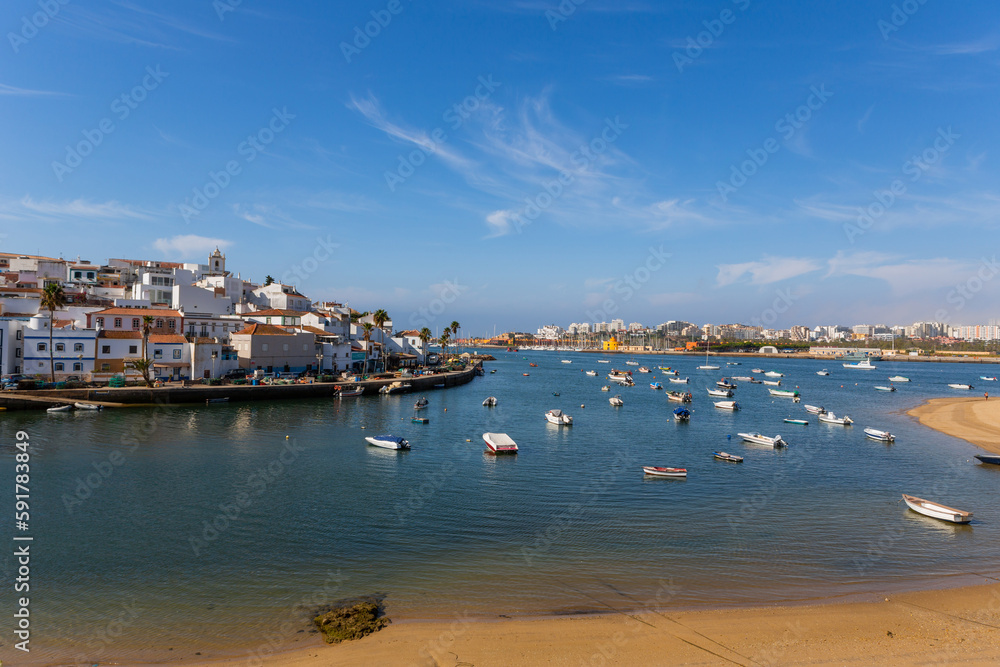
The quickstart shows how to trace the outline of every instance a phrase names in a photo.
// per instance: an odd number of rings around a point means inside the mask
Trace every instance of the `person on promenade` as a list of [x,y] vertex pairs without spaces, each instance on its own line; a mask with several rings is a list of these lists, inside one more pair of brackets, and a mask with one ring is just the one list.
[[984,396],[985,400],[988,400],[989,397],[988,392],[984,392]]

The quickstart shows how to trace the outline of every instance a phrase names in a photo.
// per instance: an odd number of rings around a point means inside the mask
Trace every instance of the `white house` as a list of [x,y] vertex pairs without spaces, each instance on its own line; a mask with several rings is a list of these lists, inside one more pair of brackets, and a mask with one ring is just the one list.
[[147,357],[152,360],[153,377],[164,380],[173,380],[190,379],[191,363],[191,351],[190,346],[186,338],[178,334],[150,334],[147,343]]
[[191,360],[190,379],[219,377],[228,371],[240,367],[238,354],[234,348],[218,339],[212,338],[194,338],[189,344],[190,348],[189,355]]
[[17,315],[13,316],[0,316],[0,375],[18,374],[23,373],[23,329],[30,319],[28,315]]
[[254,289],[251,293],[250,300],[261,308],[302,311],[309,311],[311,307],[311,300],[298,292],[294,286],[275,282],[268,285]]
[[97,330],[77,327],[72,321],[56,319],[52,335],[52,348],[50,360],[49,314],[40,314],[31,318],[23,330],[23,373],[35,375],[48,376],[53,369],[57,381],[73,376],[88,380],[94,369],[96,338]]

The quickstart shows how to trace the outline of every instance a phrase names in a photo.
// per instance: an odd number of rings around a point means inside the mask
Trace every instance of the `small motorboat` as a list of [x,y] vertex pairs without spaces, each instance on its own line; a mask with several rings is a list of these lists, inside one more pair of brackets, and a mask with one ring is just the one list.
[[684,378],[670,377],[672,378],[668,378],[669,382],[679,384],[688,384],[689,382],[689,378]]
[[692,394],[689,392],[686,393],[674,391],[670,391],[666,393],[668,400],[676,402],[684,403],[688,403],[692,402],[693,398]]
[[872,428],[865,428],[864,432],[867,437],[882,442],[894,442],[895,436],[888,432]]
[[722,378],[720,381],[716,382],[716,386],[720,388],[727,389],[736,389],[738,385],[728,382],[726,378]]
[[755,373],[763,373],[765,372],[761,369],[759,368],[755,368],[750,372]]
[[749,383],[754,384],[762,384],[763,381],[760,380],[752,377],[748,380]]
[[563,413],[560,409],[552,409],[545,413],[545,418],[547,422],[552,424],[569,426],[572,425],[573,421],[572,417]]
[[560,392],[553,392],[553,396],[555,396],[557,397],[561,395]]
[[598,360],[597,363],[603,363],[605,364],[610,363],[610,360]]
[[736,462],[738,463],[744,460],[742,456],[735,455],[724,452],[714,452],[713,455],[715,459],[731,462]]
[[424,424],[428,424],[429,422],[429,418],[423,417],[414,417],[410,419],[412,423]]
[[610,405],[615,407],[619,407],[623,406],[624,402],[619,394],[610,398],[609,401]]
[[652,382],[654,383],[650,383],[650,388],[654,390],[662,390],[663,388],[662,384],[659,382]]
[[910,382],[910,379],[904,376],[895,375],[897,376],[892,376],[887,379],[891,382]]
[[642,366],[641,365],[638,369],[639,374],[640,373],[650,373],[651,371],[648,367]]
[[365,439],[370,445],[386,449],[397,450],[410,450],[409,442],[403,438],[386,434],[372,437],[366,437]]
[[822,376],[830,376],[830,372],[826,369],[822,369],[824,370],[818,371],[816,373],[817,375]]
[[750,382],[754,379],[750,376],[733,376],[729,379],[736,381],[746,382]]
[[806,411],[813,414],[822,414],[827,411],[821,406],[804,405]]
[[561,360],[562,363],[567,364],[571,364],[572,362],[572,360],[567,360],[563,359],[565,360]]
[[420,397],[414,404],[414,410],[418,410],[425,409],[429,404],[429,400],[425,397]]
[[584,373],[588,376],[597,376],[597,374],[596,370],[589,370]]
[[768,377],[777,378],[784,377],[784,374],[779,372],[772,371],[768,371],[763,374]]
[[639,366],[639,362],[633,361],[628,361],[627,360],[626,365],[631,366]]
[[490,451],[496,454],[507,453],[518,453],[518,446],[506,433],[484,433],[483,438]]
[[386,387],[388,394],[392,394],[403,393],[408,391],[412,388],[411,384],[400,381],[395,381]]
[[748,433],[737,433],[744,441],[775,447],[775,448],[788,445],[779,434],[773,437],[765,436],[757,432],[752,432]]
[[733,398],[734,395],[732,391],[728,389],[707,389],[708,395],[715,397]]
[[716,365],[701,365],[696,368],[699,370],[720,370],[721,367]]
[[975,455],[975,458],[982,462],[982,463],[996,465],[1000,465],[1000,455]]
[[348,397],[361,396],[364,392],[364,388],[360,386],[347,386],[349,387],[344,387],[338,390],[336,395],[341,398]]
[[604,392],[609,392],[610,390],[610,386],[606,385],[605,385],[601,387],[601,391]]
[[491,369],[490,373],[493,374],[495,374],[497,371],[497,369]]
[[780,386],[782,381],[778,380],[763,380],[762,383],[763,385],[774,386]]
[[719,401],[714,403],[714,407],[725,410],[736,411],[740,409],[740,407],[738,403],[734,401]]
[[[218,398],[210,398],[206,399],[206,404],[213,404],[226,403],[230,401],[229,397],[222,397]],[[88,405],[86,404],[75,404],[78,409],[82,405]],[[82,409],[90,409],[89,406]]]
[[741,365],[741,362],[726,362],[726,365],[729,366],[737,366]]
[[537,367],[537,363],[533,362],[530,362],[529,365],[529,367]]
[[833,412],[825,412],[818,415],[819,421],[826,423],[847,426],[853,424],[853,420],[849,416],[837,417]]
[[787,390],[768,389],[770,395],[779,397],[798,398],[799,396],[799,391]]
[[687,470],[683,468],[663,467],[653,466],[643,466],[644,475],[662,477],[683,478],[687,476]]
[[955,389],[965,390],[969,390],[973,389],[973,386],[968,384],[950,383],[949,382],[948,386]]
[[873,370],[878,368],[872,364],[869,358],[865,358],[865,359],[857,363],[844,363],[841,365],[845,368],[848,368],[866,370]]
[[494,396],[489,396],[481,403],[485,407],[495,407],[497,404],[497,398]]
[[997,377],[993,376],[994,377],[984,376],[980,376],[979,379],[985,381],[997,381]]
[[686,422],[690,421],[691,414],[689,410],[683,407],[678,407],[673,410],[674,418],[675,422]]
[[69,412],[73,409],[73,405],[69,404],[60,406],[50,407],[46,411],[50,413],[65,412]]
[[529,377],[530,375],[529,373],[525,372],[521,374],[525,377]]
[[[89,403],[83,403],[77,402],[73,404],[76,409],[83,410],[98,411],[103,409],[103,406]],[[207,402],[212,402],[214,399],[207,399]],[[224,400],[228,401],[228,397]]]
[[785,423],[808,426],[809,424],[808,420],[790,418],[786,418],[782,421]]
[[926,516],[955,523],[964,524],[970,522],[973,516],[972,512],[967,512],[959,510],[910,495],[902,494],[902,498],[910,509]]
[[874,390],[889,392],[893,392],[897,391],[895,387],[893,386],[886,386],[876,385]]

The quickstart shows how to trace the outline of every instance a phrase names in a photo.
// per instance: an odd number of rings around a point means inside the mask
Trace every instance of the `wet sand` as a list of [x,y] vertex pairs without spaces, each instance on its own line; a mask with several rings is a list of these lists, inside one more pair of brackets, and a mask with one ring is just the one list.
[[[265,658],[263,664],[279,664],[291,667],[314,667],[334,665],[437,665],[444,667],[503,665],[596,665],[617,664],[768,665],[793,664],[884,665],[947,664],[1000,665],[1000,583],[978,586],[887,595],[874,594],[860,601],[702,611],[618,613],[597,616],[485,621],[419,622],[397,624],[359,641],[328,647],[314,634],[306,648]],[[207,667],[259,664],[246,658],[202,663],[189,659],[171,663]]]
[[[907,414],[917,418],[921,424],[943,433],[965,440],[992,453],[1000,454],[1000,396],[986,400],[981,392],[973,396],[954,398],[943,398],[931,399],[922,405],[910,410]],[[1000,395],[1000,386],[996,392]]]

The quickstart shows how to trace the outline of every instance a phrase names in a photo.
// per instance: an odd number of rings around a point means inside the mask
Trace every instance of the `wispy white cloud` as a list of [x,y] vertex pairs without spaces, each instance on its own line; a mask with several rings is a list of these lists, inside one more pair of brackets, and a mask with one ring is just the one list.
[[231,241],[189,234],[157,239],[153,244],[154,248],[166,256],[185,259],[202,258],[210,253],[216,248],[225,249],[234,244]]
[[841,251],[827,262],[827,272],[823,278],[833,278],[847,276],[865,277],[881,281],[887,284],[894,294],[901,295],[924,293],[931,293],[943,286],[957,284],[973,277],[980,264],[976,262],[946,258],[912,259],[903,259],[898,256],[872,251],[852,253]]
[[815,259],[803,258],[775,257],[765,257],[763,261],[717,265],[718,273],[716,280],[717,286],[722,287],[737,283],[749,275],[749,285],[763,285],[778,282],[803,275],[823,268],[823,264]]
[[7,207],[7,213],[24,219],[42,219],[55,220],[78,219],[83,221],[137,219],[142,220],[152,219],[151,215],[113,200],[101,203],[78,199],[70,201],[38,201],[27,195]]
[[871,116],[874,109],[876,105],[872,103],[867,109],[861,118],[857,122],[857,128],[859,133],[864,133],[864,128]]
[[54,91],[48,91],[20,88],[0,83],[0,95],[11,96],[37,97],[40,96],[68,96],[68,94]]
[[246,221],[265,228],[274,230],[283,229],[315,229],[316,227],[300,222],[276,206],[268,204],[255,203],[248,206],[237,203],[233,205],[233,212],[240,218]]

